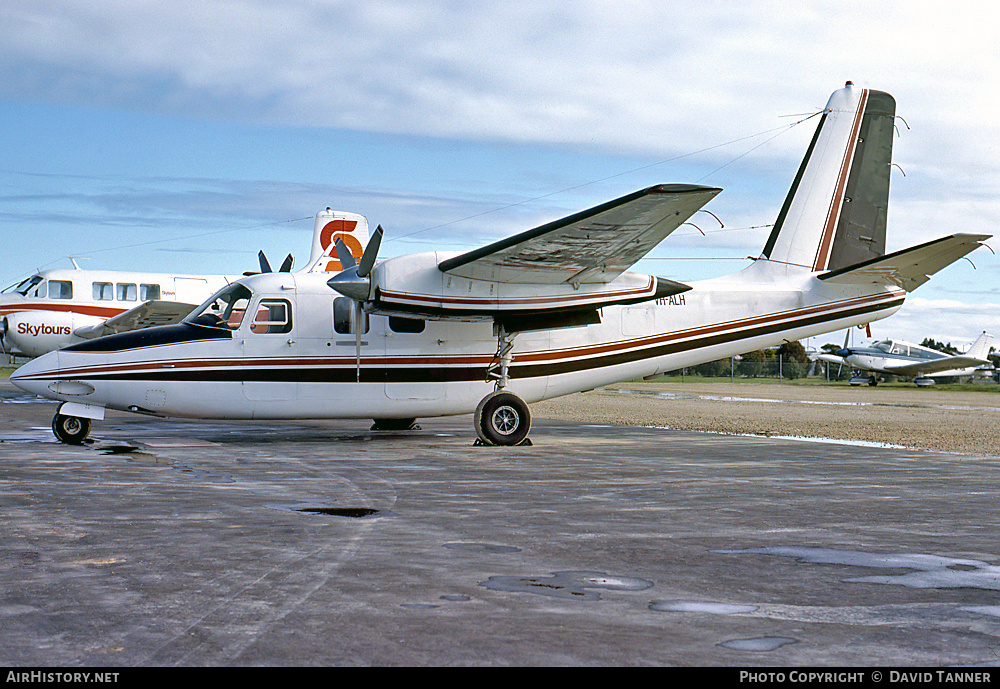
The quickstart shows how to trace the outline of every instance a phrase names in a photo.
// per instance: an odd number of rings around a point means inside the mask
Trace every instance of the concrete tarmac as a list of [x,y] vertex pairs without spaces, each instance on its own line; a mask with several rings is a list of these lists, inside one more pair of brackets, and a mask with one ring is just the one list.
[[23,394],[4,381],[0,392],[0,663],[7,666],[444,666],[995,666],[1000,664],[1000,549],[996,495],[1000,458],[535,419],[529,447],[475,448],[470,417],[420,420],[422,431],[373,433],[362,421],[215,423],[115,415],[95,424],[92,443],[78,448],[56,443],[48,427],[56,406]]

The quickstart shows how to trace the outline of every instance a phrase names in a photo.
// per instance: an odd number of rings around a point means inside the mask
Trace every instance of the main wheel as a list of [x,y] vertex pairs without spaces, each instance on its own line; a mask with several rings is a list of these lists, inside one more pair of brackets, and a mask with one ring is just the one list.
[[91,429],[91,420],[86,418],[65,415],[57,413],[53,418],[52,427],[54,434],[60,441],[68,444],[79,445],[86,439]]
[[519,397],[511,393],[503,392],[496,392],[484,398],[478,406],[475,415],[475,424],[477,435],[483,443],[491,445],[516,445],[524,440],[530,428],[530,412],[526,403]]

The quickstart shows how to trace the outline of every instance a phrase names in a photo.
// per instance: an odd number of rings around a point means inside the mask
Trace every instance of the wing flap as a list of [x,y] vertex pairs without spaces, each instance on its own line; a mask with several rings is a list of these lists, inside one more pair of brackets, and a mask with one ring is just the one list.
[[647,253],[722,190],[695,185],[661,185],[648,188],[461,255],[441,261],[440,271],[466,278],[500,282],[530,284],[583,284],[611,282]]
[[199,305],[179,302],[158,300],[151,300],[93,326],[82,327],[75,330],[73,334],[86,339],[91,339],[107,335],[154,326],[178,323]]
[[819,279],[835,283],[854,284],[892,284],[910,292],[929,280],[930,276],[979,247],[993,235],[955,234],[874,259],[819,275]]

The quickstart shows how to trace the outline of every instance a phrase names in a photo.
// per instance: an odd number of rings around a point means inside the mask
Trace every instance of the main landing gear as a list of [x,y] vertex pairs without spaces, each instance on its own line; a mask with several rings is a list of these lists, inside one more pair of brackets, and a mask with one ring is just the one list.
[[494,361],[487,370],[487,380],[496,380],[495,391],[481,400],[475,412],[474,423],[479,445],[492,445],[509,446],[521,444],[530,444],[527,435],[530,429],[530,412],[526,402],[516,395],[504,390],[509,382],[509,367],[512,360],[513,339],[517,333],[509,333],[498,323],[498,350]]
[[87,418],[72,416],[56,413],[52,422],[52,428],[55,435],[61,442],[74,445],[78,445],[82,444],[89,434],[91,429],[91,420]]

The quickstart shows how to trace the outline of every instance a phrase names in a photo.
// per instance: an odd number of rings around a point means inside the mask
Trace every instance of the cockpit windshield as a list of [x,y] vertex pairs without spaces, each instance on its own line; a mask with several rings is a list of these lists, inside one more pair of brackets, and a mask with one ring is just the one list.
[[27,295],[29,291],[42,282],[44,278],[39,275],[35,275],[26,279],[14,286],[9,287],[3,291],[6,292],[15,292],[23,296]]
[[253,293],[242,284],[237,283],[228,286],[216,293],[185,319],[185,322],[197,325],[235,330],[240,327]]
[[887,353],[890,353],[892,349],[892,341],[879,341],[874,343],[873,347]]

